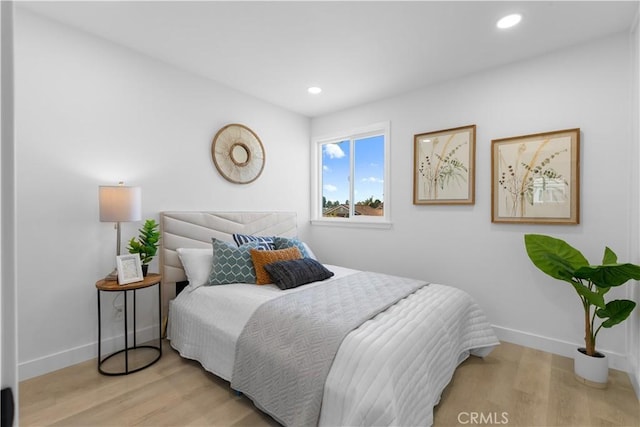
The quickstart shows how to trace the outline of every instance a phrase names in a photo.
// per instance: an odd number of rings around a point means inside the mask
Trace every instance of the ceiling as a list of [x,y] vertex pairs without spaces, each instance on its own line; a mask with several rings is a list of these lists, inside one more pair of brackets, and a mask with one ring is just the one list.
[[[638,13],[638,1],[565,1],[504,2],[412,1],[339,2],[335,1],[270,2],[172,1],[119,1],[113,2],[79,1],[64,2],[52,1],[38,2],[26,1],[18,5],[192,72],[303,115],[314,117],[414,90],[426,86],[545,53],[629,29]],[[515,12],[523,15],[521,24],[509,30],[498,30],[494,23],[503,16]],[[311,86],[321,86],[323,93],[311,96],[306,89]]]

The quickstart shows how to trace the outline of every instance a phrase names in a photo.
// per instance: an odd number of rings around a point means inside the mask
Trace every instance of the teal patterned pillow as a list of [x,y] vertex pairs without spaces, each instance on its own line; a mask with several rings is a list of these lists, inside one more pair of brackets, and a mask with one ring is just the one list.
[[277,236],[273,238],[275,247],[276,250],[289,248],[292,247],[297,247],[300,251],[303,258],[313,258],[308,252],[306,247],[303,242],[295,238],[276,237]]
[[259,249],[259,242],[250,242],[237,247],[234,245],[214,238],[212,239],[213,251],[212,269],[208,279],[208,285],[221,285],[233,283],[256,283],[256,275],[249,249]]

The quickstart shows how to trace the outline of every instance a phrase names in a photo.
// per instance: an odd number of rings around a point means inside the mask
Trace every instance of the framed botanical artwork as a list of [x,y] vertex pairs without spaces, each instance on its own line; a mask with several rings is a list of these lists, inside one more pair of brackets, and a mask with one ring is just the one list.
[[118,284],[123,285],[130,283],[137,282],[144,280],[141,266],[141,262],[139,254],[134,254],[117,256]]
[[579,224],[580,128],[563,130],[492,140],[492,222],[500,223]]
[[467,126],[414,135],[414,162],[413,203],[417,205],[436,204],[475,204],[475,149],[476,125]]

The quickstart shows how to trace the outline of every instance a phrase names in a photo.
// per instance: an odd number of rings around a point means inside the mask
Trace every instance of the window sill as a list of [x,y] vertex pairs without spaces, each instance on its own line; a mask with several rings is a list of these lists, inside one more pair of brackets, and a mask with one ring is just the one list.
[[339,220],[319,219],[315,219],[310,221],[311,225],[316,226],[340,227],[353,228],[360,228],[383,229],[388,229],[392,228],[392,223],[388,221],[359,221]]

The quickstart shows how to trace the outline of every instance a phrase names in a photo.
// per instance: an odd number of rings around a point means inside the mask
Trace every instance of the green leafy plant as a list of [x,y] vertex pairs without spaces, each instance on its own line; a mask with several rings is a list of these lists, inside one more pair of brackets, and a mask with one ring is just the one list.
[[153,219],[147,219],[142,228],[138,230],[139,234],[138,238],[131,238],[128,244],[128,248],[129,253],[133,254],[137,253],[140,254],[140,258],[143,265],[149,264],[155,255],[156,255],[159,244],[160,234],[158,230],[159,224]]
[[[636,306],[635,302],[628,300],[613,300],[605,303],[605,296],[610,289],[624,284],[630,280],[640,280],[640,266],[628,263],[618,263],[617,256],[610,248],[606,247],[601,265],[590,265],[582,253],[561,239],[543,235],[527,234],[524,238],[527,254],[535,266],[551,277],[570,283],[579,295],[584,311],[585,333],[585,346],[586,354],[590,356],[596,356],[596,338],[601,328],[610,328],[624,321],[631,313]],[[596,318],[601,319],[600,324],[596,326]]]

